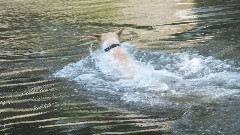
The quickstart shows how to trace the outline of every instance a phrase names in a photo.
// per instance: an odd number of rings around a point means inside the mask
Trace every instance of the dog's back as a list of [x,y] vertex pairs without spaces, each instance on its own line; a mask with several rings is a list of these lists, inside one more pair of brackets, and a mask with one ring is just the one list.
[[104,50],[107,50],[106,53],[110,53],[113,59],[117,61],[119,64],[124,73],[124,75],[128,77],[128,78],[132,78],[134,75],[134,70],[132,64],[132,59],[131,59],[129,54],[120,46],[120,43],[119,38],[122,33],[123,29],[123,28],[115,32],[112,32],[100,34],[93,34],[92,37],[101,41],[101,45]]

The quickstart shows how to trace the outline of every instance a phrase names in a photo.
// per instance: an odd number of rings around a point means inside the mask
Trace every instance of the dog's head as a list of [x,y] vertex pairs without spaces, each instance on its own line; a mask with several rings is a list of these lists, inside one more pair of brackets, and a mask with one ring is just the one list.
[[118,40],[122,33],[124,29],[125,28],[120,28],[120,29],[114,32],[110,32],[101,34],[93,34],[92,37],[93,38],[101,41],[102,43],[109,39],[114,39]]

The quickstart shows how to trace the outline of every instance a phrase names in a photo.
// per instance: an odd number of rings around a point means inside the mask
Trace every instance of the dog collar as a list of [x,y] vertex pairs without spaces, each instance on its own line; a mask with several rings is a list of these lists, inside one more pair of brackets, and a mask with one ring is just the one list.
[[107,52],[113,48],[118,47],[116,46],[120,46],[120,44],[112,44],[112,45],[104,49],[105,52]]

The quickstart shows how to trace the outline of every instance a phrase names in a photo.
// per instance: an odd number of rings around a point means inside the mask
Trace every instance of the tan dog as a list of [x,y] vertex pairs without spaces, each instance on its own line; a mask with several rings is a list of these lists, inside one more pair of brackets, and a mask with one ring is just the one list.
[[129,55],[120,45],[119,37],[120,37],[123,31],[123,27],[115,32],[111,32],[100,34],[93,34],[92,37],[101,41],[101,46],[105,51],[106,53],[110,53],[114,59],[118,62],[123,70],[125,76],[129,78],[132,78],[134,74],[134,72],[132,64],[132,60]]

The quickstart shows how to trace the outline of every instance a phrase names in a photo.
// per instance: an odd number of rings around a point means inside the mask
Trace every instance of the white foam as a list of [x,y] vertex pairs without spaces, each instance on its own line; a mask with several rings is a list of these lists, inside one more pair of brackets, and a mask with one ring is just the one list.
[[55,77],[63,77],[76,82],[93,92],[97,92],[102,91],[118,95],[120,99],[126,102],[141,102],[153,104],[158,104],[163,103],[163,98],[178,96],[201,96],[211,98],[216,98],[223,97],[227,95],[231,95],[239,91],[240,87],[240,71],[236,68],[226,62],[209,57],[204,57],[197,54],[185,53],[165,54],[157,52],[138,51],[128,43],[124,43],[120,45],[133,57],[131,65],[133,66],[134,72],[134,78],[127,78],[124,75],[120,65],[107,53],[99,49],[93,52],[86,58],[75,63],[72,63],[66,66],[61,70],[55,73]]

